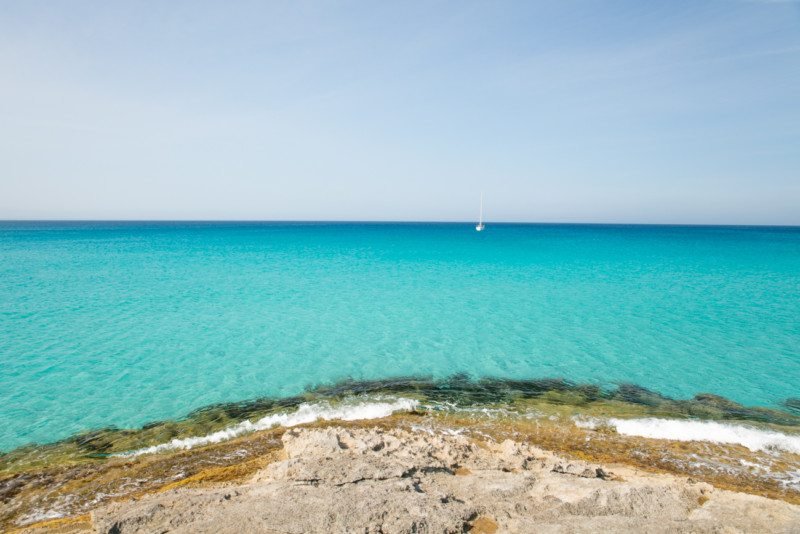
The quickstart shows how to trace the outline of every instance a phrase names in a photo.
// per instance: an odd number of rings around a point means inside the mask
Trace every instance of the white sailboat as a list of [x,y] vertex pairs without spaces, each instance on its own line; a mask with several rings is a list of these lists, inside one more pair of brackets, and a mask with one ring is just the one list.
[[474,228],[479,232],[481,231],[486,227],[483,223],[483,194],[481,191],[480,204],[480,212],[478,225]]

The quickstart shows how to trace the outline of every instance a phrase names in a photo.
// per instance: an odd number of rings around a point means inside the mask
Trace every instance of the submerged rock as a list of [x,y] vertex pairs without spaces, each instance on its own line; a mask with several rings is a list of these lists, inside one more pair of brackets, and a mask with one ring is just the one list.
[[787,398],[783,403],[784,407],[795,413],[800,414],[800,398]]

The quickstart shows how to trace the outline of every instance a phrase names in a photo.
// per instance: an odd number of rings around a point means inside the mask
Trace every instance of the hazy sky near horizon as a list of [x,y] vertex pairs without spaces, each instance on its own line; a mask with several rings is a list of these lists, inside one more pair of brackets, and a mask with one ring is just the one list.
[[188,1],[156,2],[0,1],[0,218],[434,220],[474,220],[480,191],[485,191],[487,220],[520,221],[776,224],[800,224],[800,1],[612,1],[566,0],[510,2]]

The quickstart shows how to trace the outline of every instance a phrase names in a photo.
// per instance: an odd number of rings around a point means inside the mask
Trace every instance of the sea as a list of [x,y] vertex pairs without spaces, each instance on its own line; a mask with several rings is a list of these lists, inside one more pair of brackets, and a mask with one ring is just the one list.
[[295,396],[319,385],[407,377],[444,380],[453,375],[518,380],[556,378],[609,390],[629,383],[677,400],[709,392],[739,404],[782,410],[800,395],[800,227],[671,226],[547,224],[490,224],[480,233],[467,223],[181,222],[0,222],[0,452],[32,443],[48,444],[91,429],[138,428],[151,422],[181,418],[202,407],[220,403]]

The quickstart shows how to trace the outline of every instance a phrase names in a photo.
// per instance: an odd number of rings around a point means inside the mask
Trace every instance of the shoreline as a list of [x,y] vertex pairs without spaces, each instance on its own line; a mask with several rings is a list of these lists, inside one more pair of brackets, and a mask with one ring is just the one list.
[[759,406],[745,406],[717,394],[699,393],[688,399],[675,399],[635,384],[623,383],[608,388],[589,383],[577,383],[561,378],[515,379],[486,377],[476,379],[464,374],[457,374],[444,379],[413,376],[371,380],[344,380],[330,384],[309,387],[300,394],[283,397],[262,397],[236,402],[217,403],[197,408],[180,418],[151,421],[138,428],[120,428],[111,426],[84,431],[52,442],[26,444],[0,452],[0,474],[13,471],[13,464],[26,456],[57,457],[59,453],[72,447],[79,449],[74,456],[116,454],[163,445],[175,439],[188,439],[201,437],[268,416],[276,416],[278,424],[285,410],[292,410],[311,403],[328,403],[338,407],[349,399],[368,398],[377,401],[406,398],[423,403],[432,409],[511,408],[525,408],[525,401],[548,405],[573,407],[576,414],[591,416],[600,406],[599,415],[606,417],[649,417],[756,424],[774,428],[800,428],[800,398],[786,398],[779,407]]

